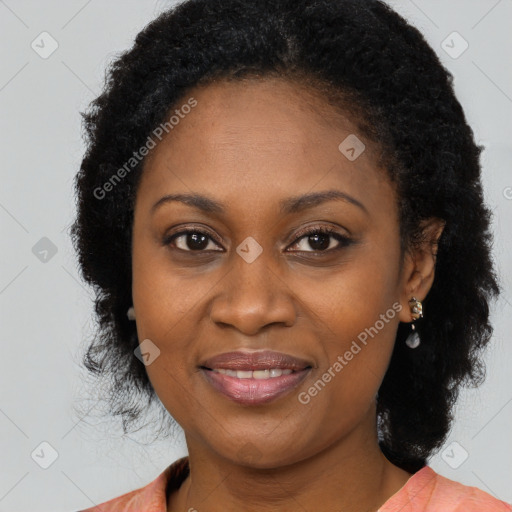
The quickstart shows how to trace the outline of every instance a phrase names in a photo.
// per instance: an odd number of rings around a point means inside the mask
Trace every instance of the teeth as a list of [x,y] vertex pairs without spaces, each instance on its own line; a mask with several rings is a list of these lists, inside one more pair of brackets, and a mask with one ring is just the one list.
[[291,374],[294,371],[290,369],[282,369],[278,368],[252,371],[236,371],[228,369],[218,368],[220,369],[213,369],[215,372],[242,379],[246,379],[250,378],[257,379],[266,379],[278,377]]

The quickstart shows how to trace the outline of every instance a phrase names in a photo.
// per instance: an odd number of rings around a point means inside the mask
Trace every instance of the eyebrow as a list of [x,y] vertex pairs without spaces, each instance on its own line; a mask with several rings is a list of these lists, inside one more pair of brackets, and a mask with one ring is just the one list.
[[[280,202],[280,210],[281,214],[287,214],[296,213],[319,205],[325,202],[336,200],[350,203],[358,207],[367,214],[369,213],[366,207],[361,202],[349,195],[341,191],[335,189],[311,193],[299,196],[290,197]],[[180,202],[200,210],[207,213],[225,214],[225,207],[219,202],[211,198],[198,194],[168,194],[159,199],[151,208],[150,213],[153,214],[161,205],[175,201]]]

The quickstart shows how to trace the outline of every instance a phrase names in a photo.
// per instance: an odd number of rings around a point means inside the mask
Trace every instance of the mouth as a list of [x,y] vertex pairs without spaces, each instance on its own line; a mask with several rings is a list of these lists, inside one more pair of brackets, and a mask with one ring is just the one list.
[[268,403],[288,393],[298,386],[306,377],[312,368],[312,364],[306,360],[282,353],[272,351],[244,352],[239,351],[221,354],[203,362],[199,367],[207,383],[215,390],[229,399],[242,405],[258,405]]

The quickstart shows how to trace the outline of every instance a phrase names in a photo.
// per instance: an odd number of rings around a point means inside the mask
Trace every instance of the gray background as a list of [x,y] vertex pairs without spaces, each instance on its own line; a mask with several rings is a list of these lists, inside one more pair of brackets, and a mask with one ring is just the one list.
[[[93,332],[92,294],[79,279],[72,247],[66,231],[75,216],[72,183],[83,153],[79,112],[99,94],[106,66],[118,52],[130,47],[137,32],[172,2],[75,0],[71,1],[0,0],[0,137],[2,165],[2,186],[0,192],[0,223],[1,227],[0,312],[2,337],[0,423],[1,470],[0,475],[0,511],[73,511],[96,504],[148,483],[173,461],[187,452],[181,434],[176,441],[152,443],[142,434],[128,436],[95,419],[93,399],[89,416],[82,418],[73,413],[73,405],[84,401],[95,385],[86,383],[80,368],[81,341]],[[483,156],[485,194],[494,214],[495,254],[505,293],[492,312],[495,330],[492,346],[487,355],[487,380],[479,389],[464,391],[458,404],[455,425],[443,449],[429,463],[444,476],[482,489],[512,503],[512,438],[511,433],[512,407],[511,280],[512,148],[512,70],[510,66],[512,0],[492,0],[403,0],[390,3],[425,34],[428,40],[454,76],[456,91],[479,142],[487,147]],[[43,52],[40,34],[46,30],[58,44],[57,50],[45,60],[30,46],[34,40]],[[51,451],[39,443],[48,442],[59,456],[47,469],[42,469],[31,456],[35,449],[41,463],[50,462]],[[463,41],[446,37],[456,30],[470,46],[458,57]],[[33,254],[50,243],[40,239],[49,238],[58,252]],[[49,37],[44,40],[44,52],[51,48]],[[452,46],[450,57],[441,44]]]

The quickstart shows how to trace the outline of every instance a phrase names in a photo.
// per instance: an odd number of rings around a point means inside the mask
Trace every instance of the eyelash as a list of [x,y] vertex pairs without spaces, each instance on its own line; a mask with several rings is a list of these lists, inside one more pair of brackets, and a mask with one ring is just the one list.
[[[338,247],[321,251],[297,251],[300,252],[319,254],[325,254],[340,250],[341,249],[348,246],[352,243],[351,239],[336,232],[333,228],[326,226],[315,226],[306,228],[298,233],[297,236],[291,245],[292,246],[296,245],[301,239],[317,234],[328,235],[336,239],[339,243]],[[186,229],[168,236],[164,238],[163,243],[165,245],[170,245],[176,239],[185,235],[196,234],[205,235],[220,246],[220,242],[215,239],[210,233],[197,229]],[[199,250],[195,251],[176,248],[179,251],[193,253],[206,253],[211,251]],[[213,251],[217,253],[222,251]]]

